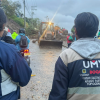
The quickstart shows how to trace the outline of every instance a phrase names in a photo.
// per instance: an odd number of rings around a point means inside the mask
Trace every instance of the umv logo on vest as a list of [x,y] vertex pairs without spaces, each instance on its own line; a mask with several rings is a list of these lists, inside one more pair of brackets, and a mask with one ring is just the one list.
[[[85,69],[90,68],[96,68],[94,67],[99,68],[100,68],[99,66],[100,62],[100,60],[94,60],[90,61],[86,61],[88,62],[83,61],[83,64],[84,68],[87,68]],[[100,70],[90,70],[89,74],[100,74]]]
[[83,61],[83,64],[84,68],[94,68],[95,65],[97,69],[98,68],[100,67],[98,65],[100,64],[100,60],[93,60],[91,61],[86,61],[88,62]]
[[[100,60],[94,60],[90,61],[83,61],[83,65],[84,69],[82,69],[82,74],[79,76],[82,76],[82,78],[86,84],[86,85],[93,86],[100,86]],[[86,70],[85,71],[85,69],[86,69]],[[85,73],[85,74],[84,75],[84,73]]]

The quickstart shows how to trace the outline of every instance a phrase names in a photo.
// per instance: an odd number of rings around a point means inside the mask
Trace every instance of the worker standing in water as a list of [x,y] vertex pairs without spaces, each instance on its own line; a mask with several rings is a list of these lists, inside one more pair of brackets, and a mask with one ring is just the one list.
[[13,37],[11,38],[15,40],[18,35],[16,30],[14,30],[14,31],[11,36]]

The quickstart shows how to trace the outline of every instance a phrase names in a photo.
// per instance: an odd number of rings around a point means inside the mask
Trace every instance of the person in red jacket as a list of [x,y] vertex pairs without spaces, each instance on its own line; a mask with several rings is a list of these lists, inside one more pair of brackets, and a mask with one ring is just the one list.
[[71,44],[73,42],[68,40],[70,36],[70,34],[68,34],[67,39],[68,48]]

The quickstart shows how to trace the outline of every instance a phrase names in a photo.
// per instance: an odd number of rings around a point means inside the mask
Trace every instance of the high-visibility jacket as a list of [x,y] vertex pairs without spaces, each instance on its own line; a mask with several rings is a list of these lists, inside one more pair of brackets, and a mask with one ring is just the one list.
[[13,38],[15,40],[18,35],[16,32],[13,32],[12,36],[12,40]]

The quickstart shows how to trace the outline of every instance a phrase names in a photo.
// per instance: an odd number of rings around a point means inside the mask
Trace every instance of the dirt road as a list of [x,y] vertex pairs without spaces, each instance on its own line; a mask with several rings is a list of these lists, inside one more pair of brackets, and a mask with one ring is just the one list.
[[29,83],[26,87],[21,88],[21,99],[19,100],[48,100],[48,97],[52,87],[52,83],[54,74],[54,71],[55,63],[59,55],[65,48],[51,48],[53,47],[45,48],[47,47],[43,48],[39,48],[38,43],[32,43],[31,41],[30,45],[31,59],[31,66],[30,66],[33,72],[31,73],[37,76],[35,76],[31,77],[31,79]]

